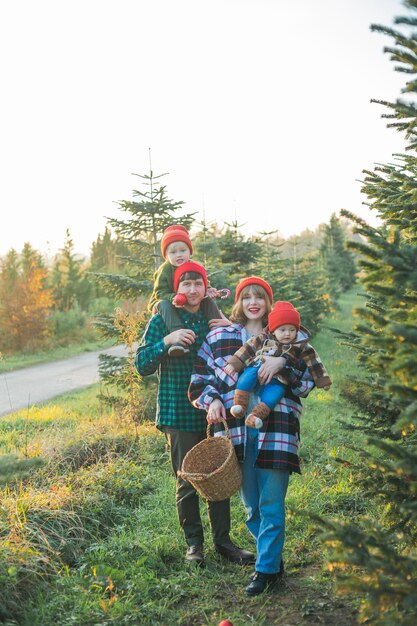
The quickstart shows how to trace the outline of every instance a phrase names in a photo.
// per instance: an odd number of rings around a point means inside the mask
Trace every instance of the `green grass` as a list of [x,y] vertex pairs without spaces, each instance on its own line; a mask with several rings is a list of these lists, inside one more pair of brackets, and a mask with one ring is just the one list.
[[[333,462],[335,456],[349,459],[352,453],[347,447],[352,435],[341,429],[338,418],[349,419],[351,409],[340,396],[340,385],[346,375],[359,376],[354,356],[346,346],[338,345],[331,331],[323,330],[313,342],[335,381],[329,392],[315,391],[305,400],[301,429],[303,474],[292,476],[288,496],[288,518],[285,556],[287,576],[276,592],[249,600],[243,593],[249,570],[224,562],[211,546],[206,513],[201,505],[207,537],[207,567],[203,570],[187,570],[183,561],[185,546],[177,521],[174,498],[175,486],[163,437],[149,422],[140,427],[139,437],[135,440],[133,425],[99,404],[96,398],[97,387],[69,395],[29,411],[21,411],[0,420],[0,453],[26,460],[39,459],[44,463],[22,483],[10,481],[2,490],[0,512],[0,622],[25,626],[128,624],[151,625],[216,626],[221,619],[230,619],[235,626],[256,626],[312,624],[354,624],[357,615],[354,601],[335,595],[332,574],[325,569],[325,555],[315,527],[306,513],[347,518],[376,514],[358,490],[349,466]],[[237,495],[232,498],[233,540],[247,549],[254,548],[244,522],[245,513]],[[350,293],[341,300],[341,309],[328,325],[348,330],[351,326],[351,308],[359,299]]]
[[0,373],[11,371],[35,365],[59,360],[69,358],[87,352],[97,351],[112,345],[111,342],[96,339],[73,344],[66,346],[58,346],[49,350],[12,355],[0,356]]

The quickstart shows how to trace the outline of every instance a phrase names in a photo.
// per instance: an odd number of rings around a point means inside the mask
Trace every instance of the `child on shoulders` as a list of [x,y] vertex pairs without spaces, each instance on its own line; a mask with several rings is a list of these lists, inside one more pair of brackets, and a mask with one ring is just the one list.
[[[176,294],[174,290],[174,273],[179,266],[190,261],[193,251],[192,243],[187,229],[179,224],[175,224],[165,229],[161,241],[161,252],[165,260],[154,274],[154,285],[148,306],[150,311],[159,313],[169,332],[182,329],[182,323],[176,309],[184,306],[185,302],[182,294]],[[215,287],[208,286],[205,297],[201,304],[201,310],[208,321],[223,319],[225,325],[229,323],[224,317],[213,299],[222,295]],[[170,347],[168,351],[169,356],[184,356],[189,350],[185,345],[177,344]]]

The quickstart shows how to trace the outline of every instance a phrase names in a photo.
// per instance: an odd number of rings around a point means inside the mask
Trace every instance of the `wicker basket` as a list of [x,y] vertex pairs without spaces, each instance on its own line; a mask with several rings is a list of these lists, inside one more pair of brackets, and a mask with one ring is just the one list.
[[214,437],[210,436],[210,425],[207,426],[207,438],[196,445],[187,453],[183,460],[181,470],[178,475],[192,484],[197,491],[206,499],[212,501],[220,501],[231,497],[240,487],[242,483],[242,475],[239,463],[236,456],[233,445],[230,440],[228,424],[223,420],[226,432],[226,437],[220,436]]

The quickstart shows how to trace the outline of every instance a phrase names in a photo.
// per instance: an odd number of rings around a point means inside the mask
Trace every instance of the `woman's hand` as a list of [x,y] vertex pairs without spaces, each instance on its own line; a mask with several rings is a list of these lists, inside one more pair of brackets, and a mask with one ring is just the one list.
[[210,424],[219,422],[226,419],[226,411],[224,406],[220,399],[214,399],[210,405],[207,414],[207,422]]
[[258,379],[261,385],[268,384],[276,373],[277,373],[284,367],[286,363],[286,359],[282,357],[264,356],[264,361],[260,367],[258,373]]

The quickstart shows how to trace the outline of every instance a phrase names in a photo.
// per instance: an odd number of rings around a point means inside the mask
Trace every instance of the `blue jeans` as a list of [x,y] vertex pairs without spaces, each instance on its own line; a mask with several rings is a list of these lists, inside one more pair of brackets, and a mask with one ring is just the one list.
[[[286,387],[273,377],[272,379],[267,385],[259,385],[258,392],[260,400],[268,406],[272,411],[275,406],[282,398],[284,396]],[[246,368],[239,377],[236,387],[237,390],[253,391],[258,382],[257,375],[262,362],[258,362],[253,365]]]
[[255,570],[267,574],[279,573],[285,536],[285,500],[289,479],[289,471],[273,469],[263,469],[254,467],[258,451],[258,440],[259,430],[252,428],[247,428],[245,458],[242,465],[243,481],[240,496],[246,509],[248,517],[246,523],[249,530],[255,539],[257,551]]

